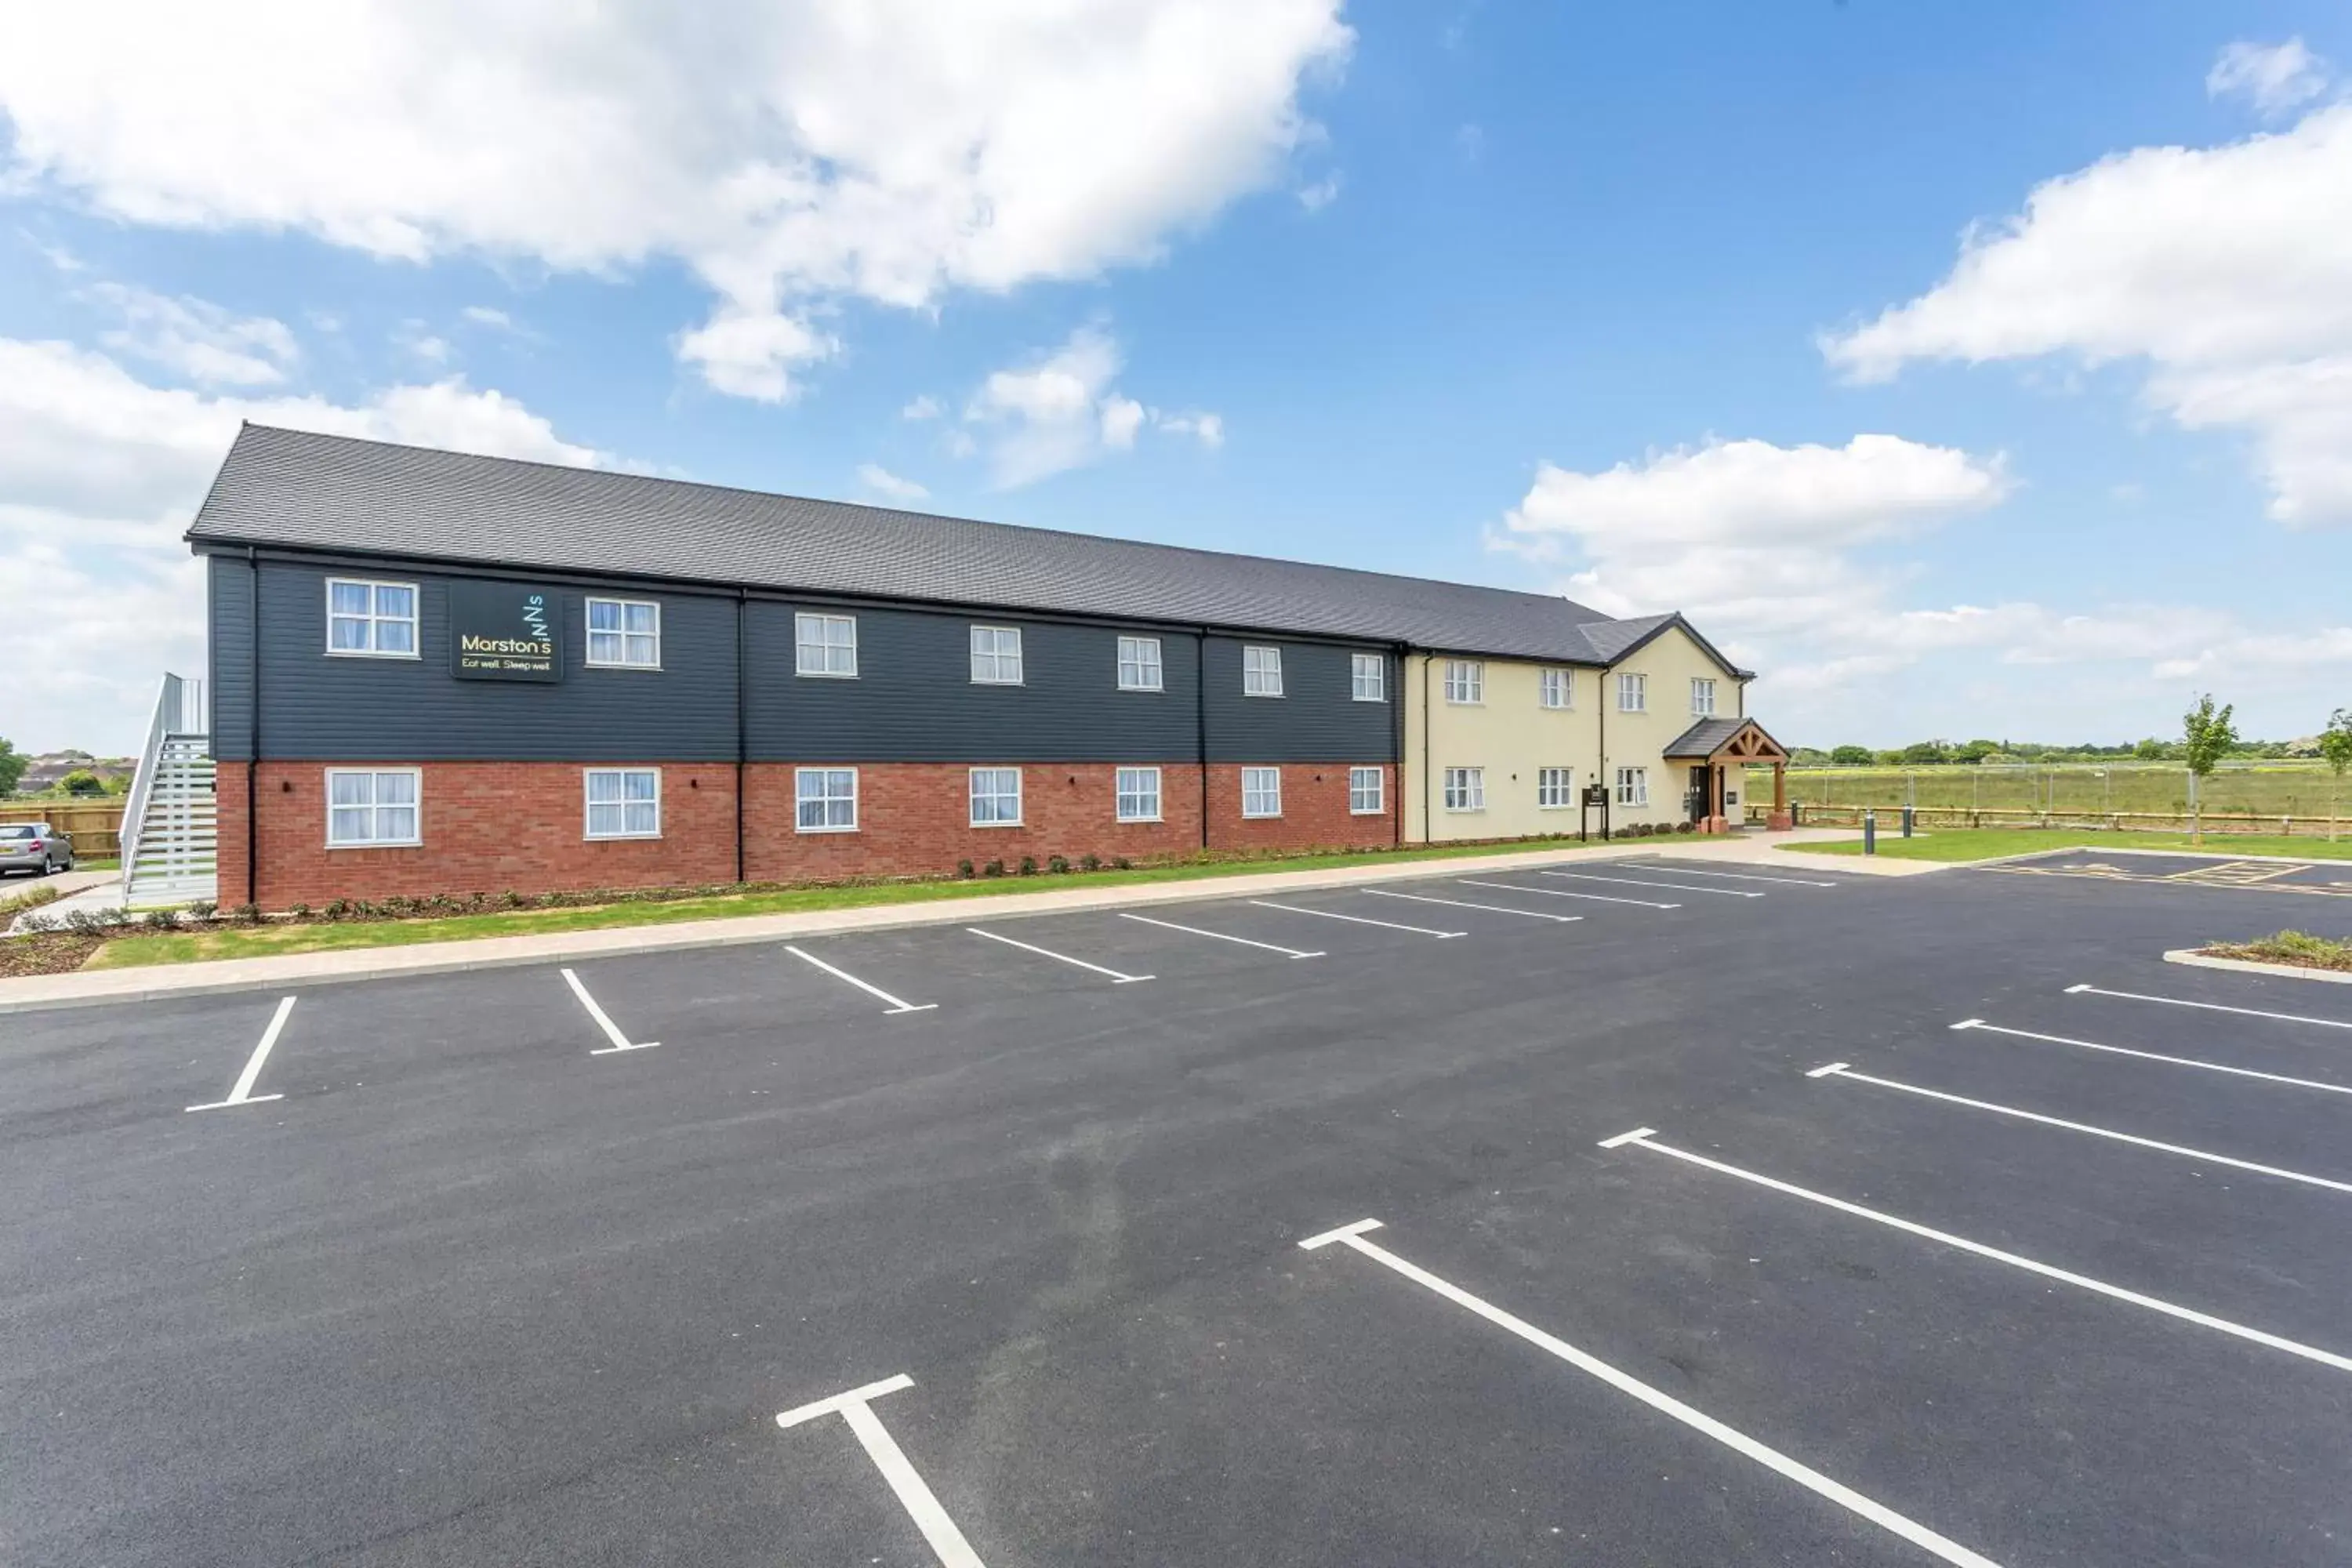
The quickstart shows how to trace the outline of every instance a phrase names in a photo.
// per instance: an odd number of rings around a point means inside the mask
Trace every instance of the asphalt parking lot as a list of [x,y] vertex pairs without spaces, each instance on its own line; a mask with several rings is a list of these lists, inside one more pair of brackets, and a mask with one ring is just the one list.
[[2352,1558],[2352,997],[2347,988],[2168,966],[2162,950],[2296,923],[2343,936],[2352,911],[2255,888],[1965,872],[1872,881],[1825,858],[1708,875],[1664,853],[1647,861],[1110,911],[740,948],[0,1018],[0,1560],[21,1564],[2342,1564]]
[[2211,854],[2133,851],[2123,853],[2099,848],[2059,850],[1985,868],[2012,874],[2086,878],[2151,884],[2176,884],[2331,897],[2352,897],[2352,864],[2341,859],[2318,858],[2308,862],[2278,856],[2238,857],[2228,854],[2223,845]]

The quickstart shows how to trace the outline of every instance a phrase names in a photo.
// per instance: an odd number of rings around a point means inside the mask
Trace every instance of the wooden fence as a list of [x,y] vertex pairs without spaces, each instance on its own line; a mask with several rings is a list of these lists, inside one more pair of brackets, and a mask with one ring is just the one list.
[[[2193,824],[2186,812],[2153,813],[2008,809],[1920,806],[1913,812],[1917,828],[2019,827],[2189,832]],[[2352,816],[2339,821],[2324,817],[2206,811],[2201,815],[2201,829],[2210,836],[2253,835],[2327,838],[2340,832],[2352,833]],[[1864,809],[1876,811],[1878,831],[1885,836],[1901,831],[1901,805],[1827,805],[1799,803],[1795,809],[1799,826],[1860,827]],[[1767,807],[1749,805],[1749,824],[1761,825]]]
[[100,858],[119,857],[125,803],[121,799],[79,799],[0,801],[0,823],[47,822],[72,837],[77,858]]

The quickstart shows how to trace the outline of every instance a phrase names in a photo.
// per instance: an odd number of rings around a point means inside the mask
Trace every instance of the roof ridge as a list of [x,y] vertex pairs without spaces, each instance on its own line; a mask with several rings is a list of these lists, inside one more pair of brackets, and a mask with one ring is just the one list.
[[[256,436],[277,436],[446,458],[463,461],[532,468],[569,477],[588,476],[679,489],[743,496],[763,501],[787,501],[1028,535],[1040,535],[1215,560],[1297,567],[1421,587],[1437,586],[1506,596],[1576,612],[1576,626],[1626,624],[1656,617],[1615,617],[1565,596],[1288,557],[1218,550],[1025,523],[1015,523],[667,476],[493,454],[243,420],[231,452]],[[194,538],[213,499],[210,492],[191,523],[188,537]]]

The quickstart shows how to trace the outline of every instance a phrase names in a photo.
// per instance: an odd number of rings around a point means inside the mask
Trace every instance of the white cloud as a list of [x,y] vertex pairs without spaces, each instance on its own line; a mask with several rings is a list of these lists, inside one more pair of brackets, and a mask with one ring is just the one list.
[[84,298],[107,308],[121,322],[101,333],[101,341],[113,349],[156,364],[180,377],[203,385],[265,385],[280,384],[299,357],[299,344],[285,323],[268,317],[241,318],[219,306],[193,297],[171,298],[140,287],[101,280],[81,291]]
[[1339,172],[1335,171],[1322,179],[1298,188],[1295,194],[1298,202],[1309,214],[1318,212],[1338,198],[1342,187],[1342,177]]
[[2326,64],[2297,37],[2274,47],[2242,41],[2231,43],[2220,55],[2205,80],[2209,97],[2242,96],[2263,114],[2279,116],[2326,92],[2329,77]]
[[1224,438],[1223,417],[1214,412],[1197,412],[1162,416],[1157,418],[1158,427],[1171,434],[1193,436],[1203,447],[1213,449],[1222,446]]
[[65,343],[0,339],[0,666],[11,672],[7,737],[24,749],[71,744],[116,752],[136,746],[156,679],[163,669],[203,673],[203,575],[180,539],[242,419],[575,465],[609,461],[603,453],[561,439],[546,420],[499,392],[472,389],[460,378],[386,388],[356,405],[297,395],[254,399],[147,384],[106,355]]
[[859,465],[857,472],[860,482],[868,489],[895,501],[905,502],[926,499],[929,493],[927,488],[919,483],[896,475],[877,464],[869,462]]
[[935,396],[926,394],[918,395],[900,409],[898,416],[907,421],[924,421],[940,417],[945,412],[942,404]]
[[149,0],[125,6],[23,5],[0,11],[0,110],[13,124],[13,163],[0,177],[71,194],[110,218],[179,227],[301,232],[383,257],[419,261],[457,251],[529,258],[551,268],[607,272],[663,256],[683,259],[718,297],[710,322],[678,338],[679,352],[723,390],[773,400],[820,353],[812,312],[844,296],[923,308],[954,289],[999,289],[1154,259],[1171,237],[1280,177],[1289,152],[1313,131],[1297,100],[1305,79],[1344,63],[1353,39],[1334,0],[1061,0],[1046,5],[939,5],[928,0],[723,0],[696,9],[690,26],[661,6],[551,6],[533,0],[255,0],[225,9]]
[[511,315],[503,310],[492,307],[468,306],[462,309],[460,315],[469,323],[496,331],[517,331],[520,330]]
[[2209,149],[2138,148],[2037,186],[2019,216],[1968,237],[1950,276],[1930,291],[1822,344],[1831,362],[1859,380],[1883,380],[1920,360],[1996,361],[2067,354],[2088,365],[2135,359],[2147,363],[2147,401],[2183,426],[2245,433],[2272,494],[2270,515],[2293,526],[2352,521],[2352,103],[2317,109],[2291,129]]
[[1106,331],[1093,326],[1078,328],[1060,348],[1034,358],[1028,364],[992,373],[966,405],[963,428],[950,433],[949,448],[957,457],[986,448],[995,485],[1012,489],[1090,462],[1106,454],[1131,450],[1144,429],[1191,436],[1210,448],[1223,443],[1223,418],[1213,412],[1164,415],[1113,387],[1123,364],[1118,345]]

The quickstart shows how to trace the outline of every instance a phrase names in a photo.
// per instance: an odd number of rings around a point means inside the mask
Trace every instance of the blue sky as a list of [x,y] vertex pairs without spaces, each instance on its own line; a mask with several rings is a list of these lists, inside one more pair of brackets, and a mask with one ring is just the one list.
[[2213,689],[2259,733],[2310,734],[2352,687],[2352,13],[2341,5],[1338,5],[1335,0],[1086,0],[1051,8],[725,0],[684,30],[650,6],[564,23],[523,4],[303,5],[271,0],[118,24],[23,7],[0,26],[0,658],[13,673],[0,729],[21,747],[134,745],[155,674],[201,667],[201,586],[176,540],[238,417],[1569,594],[1616,614],[1680,608],[1762,673],[1751,708],[1789,742],[1891,743],[1928,735],[2117,740],[2171,731],[2192,691]]

